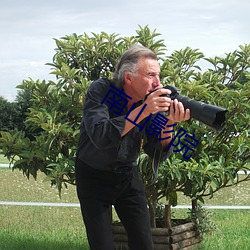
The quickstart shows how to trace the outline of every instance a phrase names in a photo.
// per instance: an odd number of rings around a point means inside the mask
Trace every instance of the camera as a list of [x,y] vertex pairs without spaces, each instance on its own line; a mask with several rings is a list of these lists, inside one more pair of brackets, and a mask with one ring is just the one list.
[[[163,95],[160,96],[166,96],[170,98],[172,100],[176,99],[182,103],[185,109],[190,109],[190,116],[195,119],[218,131],[221,131],[226,120],[226,115],[227,109],[217,106],[194,100],[186,96],[184,96],[180,95],[180,90],[176,87],[171,85],[167,85],[163,88],[171,90],[171,94]],[[149,94],[144,98],[146,99]]]

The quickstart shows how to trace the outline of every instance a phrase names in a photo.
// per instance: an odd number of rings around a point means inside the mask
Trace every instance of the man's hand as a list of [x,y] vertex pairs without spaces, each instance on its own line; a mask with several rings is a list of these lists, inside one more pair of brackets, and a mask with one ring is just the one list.
[[171,93],[171,91],[167,89],[161,88],[157,90],[148,95],[146,100],[145,100],[144,104],[147,104],[146,108],[145,108],[143,113],[147,116],[151,114],[154,114],[160,112],[167,112],[169,109],[171,105],[172,100],[168,97],[164,97],[160,95],[167,95]]
[[160,88],[152,93],[148,95],[148,96],[144,103],[148,105],[147,106],[144,111],[144,113],[146,116],[160,112],[165,112],[169,111],[169,115],[167,117],[172,123],[183,121],[190,119],[190,110],[188,109],[185,110],[182,103],[177,100],[178,99],[172,100],[168,97],[164,96],[164,97],[160,95],[168,95],[172,92],[168,89]]
[[[132,111],[129,116],[130,119],[133,120],[136,118],[140,111],[142,105],[147,104],[146,108],[144,110],[137,121],[138,123],[151,114],[155,114],[159,112],[165,112],[169,111],[169,115],[166,117],[169,119],[168,124],[174,124],[174,123],[190,119],[190,111],[189,109],[185,110],[182,103],[177,100],[172,101],[169,97],[162,97],[161,95],[171,94],[171,91],[167,89],[161,88],[148,95],[147,99],[145,100],[144,104],[143,104]],[[126,122],[125,127],[123,132],[122,135],[123,136],[129,132],[134,126],[133,124],[127,121]],[[171,139],[167,139],[162,141],[162,142],[164,146],[170,143],[170,142],[172,138]],[[171,128],[166,128],[162,132],[166,131],[171,130]]]
[[[176,99],[172,101],[169,109],[169,115],[166,117],[169,119],[168,122],[169,125],[176,124],[174,123],[183,121],[191,119],[190,118],[190,110],[188,109],[185,110],[183,104]],[[172,139],[172,134],[168,139],[162,140],[162,143],[163,147],[167,147],[170,143]],[[164,136],[164,132],[170,131],[174,128],[170,127],[165,127],[165,130],[162,130],[161,135],[162,139],[163,138],[167,136]]]
[[190,119],[190,110],[188,109],[185,110],[183,104],[176,99],[172,101],[169,110],[169,115],[166,117],[170,120],[168,121],[173,123],[188,120]]

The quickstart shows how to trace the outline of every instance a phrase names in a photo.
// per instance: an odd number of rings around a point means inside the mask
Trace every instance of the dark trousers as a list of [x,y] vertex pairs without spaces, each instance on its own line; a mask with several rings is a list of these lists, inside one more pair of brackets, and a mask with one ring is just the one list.
[[89,244],[91,250],[114,250],[112,231],[112,224],[110,212],[111,205],[113,205],[128,234],[128,242],[130,250],[153,250],[148,210],[144,190],[143,184],[139,176],[138,169],[136,166],[131,169],[120,173],[101,171],[91,168],[79,160],[76,161],[76,174],[77,192],[81,207],[82,214],[87,233]]

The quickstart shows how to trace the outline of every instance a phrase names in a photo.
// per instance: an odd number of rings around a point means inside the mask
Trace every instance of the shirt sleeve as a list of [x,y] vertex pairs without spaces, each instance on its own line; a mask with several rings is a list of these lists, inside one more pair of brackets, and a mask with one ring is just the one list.
[[109,107],[105,103],[101,103],[110,89],[110,85],[106,83],[104,79],[100,79],[92,83],[90,86],[86,96],[83,112],[83,119],[85,128],[88,135],[91,141],[95,146],[97,148],[108,148],[112,147],[119,146],[122,138],[121,135],[124,129],[125,125],[125,116],[110,117]]

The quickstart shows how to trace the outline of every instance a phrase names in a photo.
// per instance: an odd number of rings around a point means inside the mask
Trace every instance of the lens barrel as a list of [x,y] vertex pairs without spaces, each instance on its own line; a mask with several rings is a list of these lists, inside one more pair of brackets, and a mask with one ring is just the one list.
[[226,115],[225,115],[227,111],[226,109],[221,107],[209,104],[207,104],[203,102],[194,100],[188,97],[177,94],[176,99],[181,102],[182,102],[185,109],[190,109],[190,116],[195,119],[211,127],[217,131],[221,131],[226,120]]

